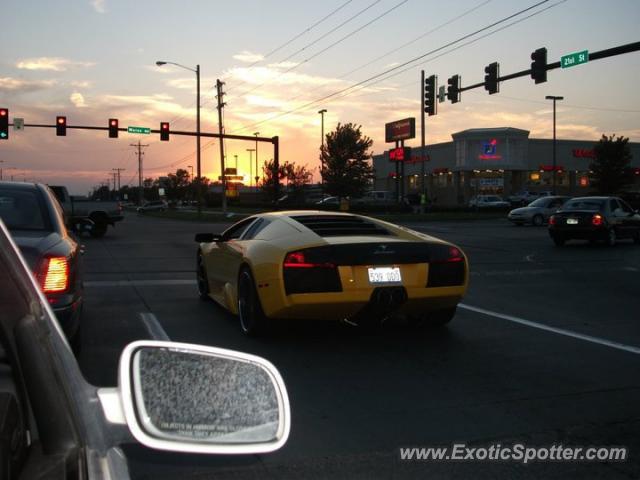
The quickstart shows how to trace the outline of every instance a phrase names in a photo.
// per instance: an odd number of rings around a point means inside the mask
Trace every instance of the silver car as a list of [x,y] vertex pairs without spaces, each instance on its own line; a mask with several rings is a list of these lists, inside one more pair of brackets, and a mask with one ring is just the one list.
[[563,196],[545,196],[531,202],[528,206],[514,209],[509,212],[508,219],[513,223],[518,226],[526,224],[531,224],[537,226],[541,226],[548,221],[549,217],[559,209],[571,197]]

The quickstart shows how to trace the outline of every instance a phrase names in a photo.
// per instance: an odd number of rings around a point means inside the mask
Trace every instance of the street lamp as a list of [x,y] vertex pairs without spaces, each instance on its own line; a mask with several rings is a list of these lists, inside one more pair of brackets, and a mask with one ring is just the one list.
[[255,163],[255,183],[256,187],[257,187],[259,179],[258,164],[258,142],[257,138],[260,132],[253,132],[256,137],[256,141],[255,150],[256,154]]
[[546,95],[545,99],[553,101],[553,172],[552,176],[553,182],[553,193],[555,196],[556,192],[557,175],[556,166],[556,148],[557,144],[556,133],[556,101],[560,101],[565,98],[562,96],[558,96]]
[[252,155],[255,150],[256,152],[256,149],[246,149],[246,151],[248,151],[250,155],[249,161],[250,171],[250,181],[251,183],[251,178],[253,174],[252,171],[253,170],[252,163]]
[[[196,75],[196,87],[197,119],[196,131],[197,149],[196,153],[197,161],[197,171],[198,187],[201,179],[201,138],[200,115],[200,65],[198,64],[195,69],[173,62],[161,61],[157,61],[156,64],[159,67],[168,64],[177,66],[195,73]],[[197,188],[197,207],[198,213],[200,216],[202,207],[201,194],[201,189]]]

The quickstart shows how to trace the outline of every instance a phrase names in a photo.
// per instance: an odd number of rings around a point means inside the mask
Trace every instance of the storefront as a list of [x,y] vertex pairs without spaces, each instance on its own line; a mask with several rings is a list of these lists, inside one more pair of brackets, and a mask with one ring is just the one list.
[[[524,190],[536,192],[552,190],[554,176],[553,139],[529,139],[529,131],[509,127],[503,128],[471,129],[452,134],[453,141],[427,146],[425,153],[419,148],[413,148],[409,159],[404,160],[404,174],[397,174],[395,162],[389,160],[388,152],[373,157],[373,164],[376,174],[374,190],[398,191],[403,181],[403,191],[408,194],[421,192],[422,163],[424,162],[425,179],[428,197],[435,203],[445,205],[458,205],[467,203],[472,196],[479,194],[513,195]],[[593,146],[598,141],[557,140],[555,170],[556,188],[557,194],[578,195],[589,193],[589,165],[594,157]],[[640,143],[629,143],[632,155],[632,165],[638,172],[635,189],[640,189]]]

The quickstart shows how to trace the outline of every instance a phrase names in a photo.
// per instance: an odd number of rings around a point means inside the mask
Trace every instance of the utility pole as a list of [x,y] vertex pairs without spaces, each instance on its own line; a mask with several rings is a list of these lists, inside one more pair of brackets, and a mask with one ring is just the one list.
[[257,138],[260,132],[253,132],[256,137],[256,145],[255,150],[256,154],[255,161],[255,185],[257,188],[259,179],[260,178],[258,168],[258,142]]
[[113,190],[115,193],[117,186],[117,172],[112,172],[111,174],[113,177]]
[[[320,151],[321,169],[321,173],[324,169],[324,162],[323,153],[325,137],[324,134],[324,114],[328,111],[325,109],[321,109],[321,110],[317,112],[321,115],[321,146]],[[321,180],[324,185],[324,179],[322,176],[322,172],[321,175]]]
[[[3,179],[3,173],[2,166],[0,166],[0,181],[4,180]],[[0,160],[0,164],[4,163],[4,161],[2,160]]]
[[117,187],[118,195],[121,189],[121,172],[126,170],[123,168],[112,168],[113,171],[117,172]]
[[142,205],[143,197],[142,173],[142,157],[144,153],[141,148],[145,148],[149,146],[148,144],[142,145],[139,139],[138,144],[130,144],[130,146],[137,148],[138,154],[138,165],[139,187],[139,194],[138,205],[140,206]]
[[224,146],[224,139],[223,134],[224,130],[222,116],[223,118],[222,112],[225,105],[223,101],[224,92],[222,90],[224,83],[217,78],[216,84],[217,92],[217,103],[220,140],[221,179],[222,183],[222,204],[223,214],[227,213],[226,184]]

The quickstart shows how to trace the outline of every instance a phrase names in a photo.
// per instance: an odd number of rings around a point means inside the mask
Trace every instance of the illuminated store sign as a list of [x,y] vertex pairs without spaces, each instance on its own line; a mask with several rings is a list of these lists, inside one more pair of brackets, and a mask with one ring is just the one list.
[[502,159],[502,156],[497,154],[497,145],[498,143],[496,138],[491,140],[483,143],[483,150],[482,148],[483,153],[477,157],[481,160],[498,160]]

